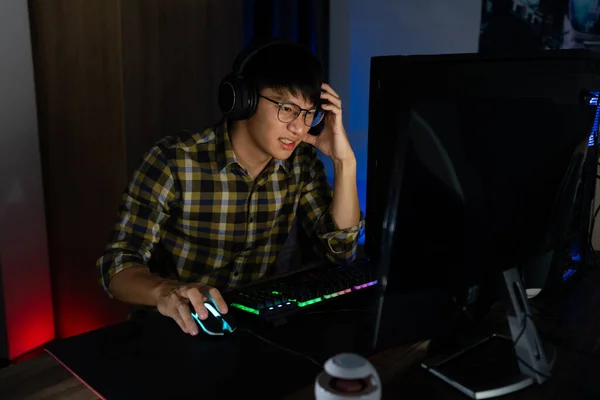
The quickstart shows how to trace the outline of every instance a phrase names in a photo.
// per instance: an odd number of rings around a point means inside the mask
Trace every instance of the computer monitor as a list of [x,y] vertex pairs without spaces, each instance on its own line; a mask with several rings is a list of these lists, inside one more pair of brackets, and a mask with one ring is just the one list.
[[[378,267],[379,289],[378,314],[372,347],[379,349],[391,346],[405,336],[405,330],[421,323],[432,327],[415,333],[435,337],[436,320],[451,321],[457,311],[483,302],[479,289],[489,286],[491,297],[505,295],[511,337],[492,336],[458,353],[424,363],[428,370],[473,398],[489,398],[512,392],[549,377],[553,359],[540,340],[532,320],[522,275],[530,266],[548,263],[548,254],[561,245],[569,223],[596,110],[590,103],[600,88],[600,56],[579,51],[547,51],[525,56],[499,57],[474,54],[434,56],[386,56],[372,58],[370,88],[366,252]],[[473,354],[484,348],[497,350],[496,360],[513,359],[500,365],[472,368]],[[406,319],[407,306],[429,308],[418,317],[418,308]]]

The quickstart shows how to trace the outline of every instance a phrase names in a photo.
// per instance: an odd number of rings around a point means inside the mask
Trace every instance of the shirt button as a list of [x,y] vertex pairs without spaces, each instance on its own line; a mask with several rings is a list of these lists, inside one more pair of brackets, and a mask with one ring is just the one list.
[[253,216],[250,216],[249,218],[249,222],[253,222]]
[[238,272],[240,271],[236,271],[233,273],[234,277],[238,277],[240,273]]

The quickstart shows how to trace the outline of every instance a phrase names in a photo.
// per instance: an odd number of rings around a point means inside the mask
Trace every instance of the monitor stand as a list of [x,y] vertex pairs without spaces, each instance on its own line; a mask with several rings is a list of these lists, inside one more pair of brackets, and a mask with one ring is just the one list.
[[503,271],[504,284],[508,297],[507,318],[510,329],[511,337],[495,334],[489,335],[449,355],[441,355],[426,361],[421,365],[428,371],[473,399],[484,399],[497,397],[521,390],[535,383],[541,384],[548,379],[555,359],[555,349],[550,346],[544,347],[540,339],[531,314],[525,289],[518,268]]

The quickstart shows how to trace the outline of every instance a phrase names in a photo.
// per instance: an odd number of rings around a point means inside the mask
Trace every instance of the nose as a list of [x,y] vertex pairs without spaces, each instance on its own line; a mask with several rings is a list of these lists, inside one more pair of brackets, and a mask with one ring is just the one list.
[[303,136],[307,133],[309,128],[305,125],[303,120],[302,115],[299,115],[294,121],[290,122],[287,126],[288,130],[296,136]]

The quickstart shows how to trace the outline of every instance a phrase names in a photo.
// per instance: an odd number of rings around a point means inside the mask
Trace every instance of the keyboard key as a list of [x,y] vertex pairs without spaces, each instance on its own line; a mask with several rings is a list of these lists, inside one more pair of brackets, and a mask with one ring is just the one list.
[[333,266],[305,271],[263,284],[259,284],[238,292],[234,294],[235,302],[239,309],[250,312],[255,315],[257,310],[260,317],[267,317],[292,313],[298,310],[298,304],[302,305],[302,310],[314,304],[320,304],[325,301],[333,301],[342,294],[347,294],[362,288],[371,287],[369,264],[358,264],[353,266],[341,267]]

